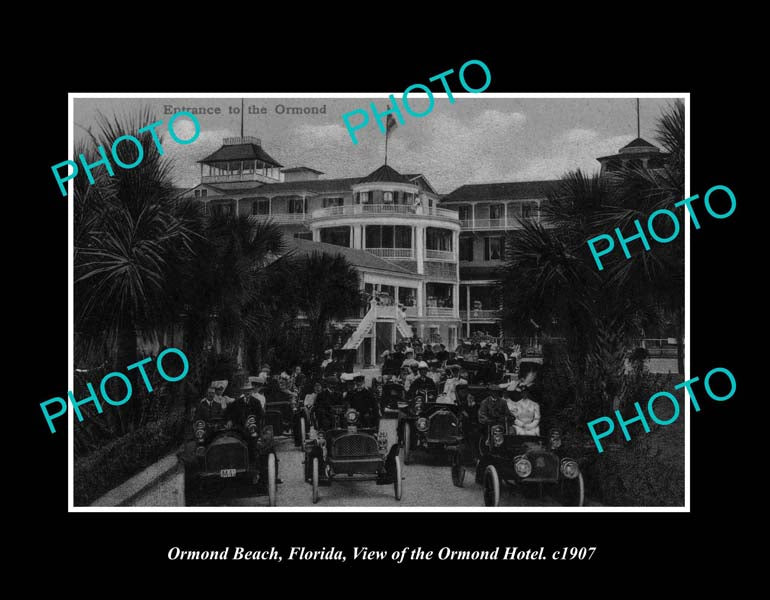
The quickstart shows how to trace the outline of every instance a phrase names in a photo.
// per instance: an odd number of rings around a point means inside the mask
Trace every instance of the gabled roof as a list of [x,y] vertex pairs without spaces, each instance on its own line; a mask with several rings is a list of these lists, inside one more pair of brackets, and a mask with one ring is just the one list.
[[420,179],[424,182],[425,186],[433,193],[438,195],[438,193],[423,174],[403,174],[410,182],[414,182],[415,180]]
[[409,184],[411,182],[408,178],[394,170],[393,168],[387,165],[383,165],[362,179],[358,183],[384,182],[392,182]]
[[627,148],[631,148],[646,147],[658,149],[654,145],[641,138],[636,138],[621,149],[621,151]]
[[281,167],[283,166],[279,163],[263,150],[261,146],[251,143],[245,143],[241,144],[222,145],[218,150],[198,162],[206,163],[213,162],[247,160],[252,160],[256,159],[269,164],[275,167]]
[[558,180],[549,180],[545,181],[513,182],[481,184],[465,184],[442,198],[441,203],[456,202],[490,201],[545,198],[552,189],[558,184]]
[[316,242],[299,238],[286,238],[287,246],[296,253],[303,255],[309,255],[315,252],[340,255],[356,268],[368,271],[374,270],[379,271],[386,271],[396,275],[415,277],[420,277],[408,270],[365,251],[321,242]]

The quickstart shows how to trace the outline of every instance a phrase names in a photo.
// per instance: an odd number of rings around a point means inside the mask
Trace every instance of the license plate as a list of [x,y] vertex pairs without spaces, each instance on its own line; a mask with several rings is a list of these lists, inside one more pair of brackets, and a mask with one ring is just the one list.
[[223,478],[231,478],[236,476],[236,469],[222,469],[220,472],[220,477]]

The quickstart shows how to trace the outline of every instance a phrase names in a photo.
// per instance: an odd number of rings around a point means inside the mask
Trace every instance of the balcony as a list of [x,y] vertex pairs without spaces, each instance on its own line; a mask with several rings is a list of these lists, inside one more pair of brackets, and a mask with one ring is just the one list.
[[414,260],[414,252],[412,248],[365,248],[365,251],[381,258],[397,260],[399,259],[410,260]]
[[434,250],[430,249],[425,249],[425,254],[424,258],[428,260],[435,260],[447,262],[455,262],[455,255],[453,251]]
[[425,307],[425,316],[444,317],[453,317],[457,314],[455,309],[451,307]]
[[[490,219],[479,219],[461,220],[461,226],[463,230],[472,231],[497,230],[519,229],[523,228],[518,218],[509,216],[507,220],[502,218]],[[534,218],[533,220],[537,222],[539,219]]]
[[251,215],[251,218],[258,221],[264,221],[271,220],[276,223],[281,224],[293,224],[304,223],[307,219],[307,215],[304,213],[271,213],[273,214],[261,215]]
[[377,215],[391,215],[396,216],[403,215],[432,217],[445,219],[458,220],[458,215],[456,211],[441,208],[394,204],[362,204],[360,205],[354,205],[334,206],[315,210],[312,214],[312,219],[318,219],[338,216]]
[[501,310],[477,309],[479,310],[465,310],[460,313],[463,320],[474,321],[474,320],[485,321],[497,320],[501,318]]
[[281,183],[280,176],[277,169],[275,169],[277,176],[273,176],[269,171],[267,173],[263,169],[255,173],[242,173],[237,171],[225,174],[209,175],[201,175],[201,183],[210,184],[236,182],[250,182],[273,183]]

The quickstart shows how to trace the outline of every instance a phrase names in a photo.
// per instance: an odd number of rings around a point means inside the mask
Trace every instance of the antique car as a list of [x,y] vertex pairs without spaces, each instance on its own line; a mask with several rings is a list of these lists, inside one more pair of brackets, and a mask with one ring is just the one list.
[[410,464],[413,457],[413,451],[419,447],[429,451],[443,451],[456,448],[463,438],[463,422],[465,418],[464,406],[436,401],[444,396],[439,396],[426,390],[421,390],[411,400],[405,410],[405,417],[401,424],[401,437],[403,448],[404,464]]
[[389,410],[379,419],[378,428],[359,428],[360,414],[352,408],[344,412],[344,426],[317,432],[316,437],[305,442],[304,477],[312,486],[312,503],[317,503],[320,498],[320,485],[329,486],[335,478],[345,476],[344,480],[365,481],[376,481],[378,485],[392,484],[396,500],[401,500],[403,489],[403,483],[397,432],[398,412]]
[[[499,506],[501,482],[509,483],[512,491],[518,490],[529,493],[533,491],[542,496],[546,488],[550,488],[565,506],[584,506],[584,482],[578,463],[563,452],[560,432],[556,429],[551,429],[547,437],[524,435],[517,435],[511,420],[501,423],[488,425],[482,438],[483,451],[476,466],[476,479],[481,481],[485,506]],[[459,460],[459,452],[452,464],[452,482],[459,487],[463,487],[464,467]]]
[[269,427],[264,427],[259,433],[256,417],[249,415],[244,427],[233,426],[222,419],[206,421],[198,420],[193,423],[193,433],[194,439],[186,444],[179,457],[184,466],[185,478],[185,505],[192,505],[194,498],[211,486],[240,484],[251,486],[251,494],[268,496],[270,506],[276,506],[277,497],[277,461],[274,447],[272,431]]

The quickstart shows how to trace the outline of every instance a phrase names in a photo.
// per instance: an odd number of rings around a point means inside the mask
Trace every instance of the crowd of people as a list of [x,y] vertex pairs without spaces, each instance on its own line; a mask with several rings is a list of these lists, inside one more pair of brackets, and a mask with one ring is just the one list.
[[[227,382],[213,382],[197,408],[196,419],[222,419],[230,425],[241,425],[250,414],[262,422],[269,405],[275,405],[288,408],[295,435],[295,441],[299,446],[299,419],[304,416],[307,423],[323,431],[335,425],[335,407],[354,408],[360,415],[362,426],[375,426],[385,407],[383,387],[391,382],[403,386],[407,400],[421,394],[429,401],[451,404],[465,404],[480,424],[488,424],[512,416],[518,434],[539,435],[540,408],[529,393],[534,375],[530,373],[519,378],[518,363],[522,354],[517,346],[500,347],[497,343],[463,341],[451,352],[442,344],[428,344],[415,339],[402,341],[381,355],[383,363],[379,375],[372,376],[368,386],[364,374],[351,372],[346,368],[344,351],[326,350],[323,362],[307,375],[299,365],[288,372],[273,373],[270,365],[264,365],[257,376],[251,377],[242,385],[236,398],[224,395]],[[477,399],[466,392],[470,379],[499,389],[499,394],[489,394]]]

